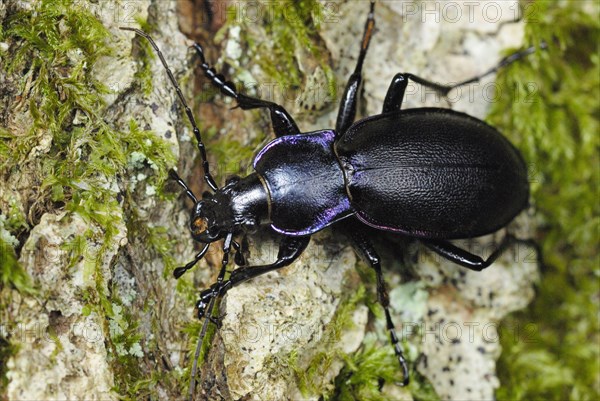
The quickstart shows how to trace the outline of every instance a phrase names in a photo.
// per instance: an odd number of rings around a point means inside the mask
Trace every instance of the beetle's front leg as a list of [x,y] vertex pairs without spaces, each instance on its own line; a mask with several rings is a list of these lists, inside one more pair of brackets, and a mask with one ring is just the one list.
[[193,46],[197,53],[201,63],[200,67],[204,72],[205,76],[220,90],[223,95],[234,98],[237,102],[239,107],[245,110],[260,108],[265,108],[269,110],[274,131],[276,136],[293,135],[301,134],[296,123],[284,107],[272,102],[250,97],[238,92],[232,82],[225,79],[223,75],[219,73],[206,62],[203,49],[200,44],[196,43]]
[[302,237],[297,237],[285,236],[280,243],[277,259],[274,263],[266,265],[256,266],[247,266],[241,267],[233,271],[228,279],[214,284],[208,289],[202,292],[197,303],[198,313],[198,317],[201,318],[205,316],[206,308],[210,299],[225,295],[227,291],[236,286],[251,279],[267,273],[289,265],[297,259],[306,248],[310,240],[310,236]]
[[297,259],[304,251],[310,241],[310,236],[302,237],[297,237],[285,236],[279,245],[279,249],[277,259],[274,263],[266,265],[256,266],[247,266],[236,269],[231,274],[227,282],[225,291],[253,278],[289,265]]

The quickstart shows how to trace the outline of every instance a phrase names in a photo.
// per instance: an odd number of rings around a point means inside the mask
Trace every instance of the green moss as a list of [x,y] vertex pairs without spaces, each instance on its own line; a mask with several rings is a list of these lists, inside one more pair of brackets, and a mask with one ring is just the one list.
[[5,394],[9,381],[6,375],[8,373],[7,364],[8,360],[15,354],[16,354],[17,348],[6,339],[5,339],[3,335],[0,335],[0,394]]
[[13,243],[8,243],[4,236],[8,233],[2,225],[2,215],[0,215],[0,288],[7,286],[13,287],[18,291],[25,293],[34,293],[34,288],[32,287],[30,278],[19,263],[15,251],[15,247]]
[[[70,124],[73,110],[80,110],[92,115],[101,103],[96,92],[106,92],[106,88],[92,78],[90,68],[98,58],[109,53],[108,48],[103,45],[108,33],[99,21],[91,14],[72,6],[71,1],[62,0],[58,1],[43,1],[39,3],[35,13],[30,11],[19,11],[8,18],[3,37],[18,42],[18,46],[4,66],[8,73],[21,73],[26,78],[33,78],[29,105],[35,128],[51,130],[56,140],[65,141],[64,129]],[[91,83],[97,91],[90,91],[87,86]],[[23,79],[23,90],[28,80]]]
[[[208,139],[210,142],[211,157],[215,158],[218,168],[216,169],[218,179],[222,181],[231,175],[242,174],[248,173],[248,169],[257,149],[267,135],[257,135],[252,142],[246,145],[225,136],[221,136],[216,139],[211,139],[210,133]],[[212,129],[207,132],[212,132]]]
[[[345,356],[345,365],[335,381],[335,392],[331,399],[337,401],[354,401],[363,400],[382,401],[387,399],[387,393],[381,391],[380,387],[384,384],[391,384],[402,381],[402,373],[399,368],[397,359],[387,340],[383,342],[373,332],[366,336],[361,347],[355,354]],[[438,400],[439,398],[428,380],[409,364],[410,370],[410,383],[406,391],[416,400]],[[360,265],[359,272],[362,278],[362,282],[366,283],[373,290],[369,292],[375,294],[375,274],[372,268]],[[374,296],[367,296],[366,300],[371,312],[375,315],[375,319],[381,321],[385,320],[383,309]],[[407,283],[402,285],[401,293],[413,300],[417,293],[423,291],[419,283]],[[417,355],[412,355],[405,345],[404,353],[408,360],[414,360]],[[400,303],[410,309],[410,301]],[[415,306],[423,300],[417,300]],[[394,296],[390,293],[393,301]]]
[[241,27],[242,41],[247,43],[248,57],[245,61],[249,66],[258,65],[266,75],[272,78],[283,88],[287,90],[296,90],[302,87],[304,80],[296,59],[298,49],[303,49],[313,56],[315,60],[325,73],[329,98],[335,99],[337,87],[334,75],[328,63],[328,58],[323,56],[321,47],[318,45],[316,33],[318,29],[327,5],[315,0],[301,1],[284,0],[284,1],[260,3],[257,8],[262,21],[265,32],[263,37],[259,40],[247,33],[253,31],[253,25],[259,22],[250,16],[244,15],[244,9],[240,9],[240,4],[233,4],[228,11],[228,26],[237,25]]
[[597,376],[600,366],[598,311],[598,237],[600,217],[598,200],[599,166],[600,75],[598,47],[600,27],[597,4],[585,2],[535,2],[535,13],[527,13],[526,43],[538,44],[543,40],[548,43],[548,50],[535,53],[527,59],[512,66],[499,77],[502,87],[511,88],[494,107],[490,119],[517,143],[531,166],[532,197],[541,221],[540,234],[545,268],[536,300],[528,310],[514,315],[507,320],[501,333],[503,352],[499,365],[499,373],[502,385],[497,394],[499,399],[514,400],[544,399],[549,400],[577,399],[588,400],[600,398],[600,390]]
[[11,164],[11,160],[12,154],[11,149],[8,145],[9,141],[13,136],[9,130],[3,127],[0,127],[0,171],[5,169]]
[[[162,189],[168,170],[175,162],[170,145],[152,133],[141,129],[132,121],[127,130],[121,131],[109,125],[103,118],[106,106],[103,97],[109,90],[94,78],[92,67],[100,57],[112,55],[109,44],[114,40],[98,19],[85,8],[85,3],[71,0],[40,0],[29,10],[20,10],[7,18],[2,27],[1,40],[9,45],[2,66],[5,74],[21,84],[20,90],[24,99],[21,109],[29,113],[31,124],[24,132],[16,133],[0,127],[0,173],[5,176],[17,172],[34,183],[40,183],[34,203],[45,206],[44,212],[52,212],[54,208],[67,211],[67,216],[77,214],[85,220],[91,229],[62,245],[70,253],[71,262],[65,269],[70,269],[77,263],[84,263],[84,276],[96,284],[81,295],[87,303],[82,312],[87,315],[93,312],[106,319],[106,331],[112,333],[107,347],[111,353],[118,385],[115,391],[130,399],[151,392],[151,383],[172,378],[153,374],[148,377],[144,366],[140,364],[141,350],[138,325],[113,292],[105,290],[107,278],[101,273],[104,256],[113,246],[112,242],[125,222],[134,234],[142,233],[149,251],[163,256],[167,267],[174,265],[165,232],[157,228],[147,228],[136,213],[124,213],[118,198],[122,196],[132,201],[134,188],[116,188],[116,177],[129,176],[132,170],[141,169],[152,172],[142,185],[153,186],[159,198],[167,197]],[[13,244],[7,247],[2,241],[2,283],[9,283],[22,292],[28,288],[27,275],[19,268]],[[52,139],[49,150],[43,150],[31,164],[31,151],[44,137]],[[13,236],[30,228],[13,220],[7,230]],[[149,62],[142,63],[138,76],[142,81],[148,81]],[[12,345],[0,346],[0,355],[11,355]],[[144,60],[152,58],[150,51],[144,51]],[[150,85],[146,82],[141,88],[149,92]],[[90,249],[98,251],[90,255]]]
[[335,393],[332,399],[338,401],[356,401],[361,400],[384,401],[386,396],[381,393],[380,388],[381,383],[385,382],[389,383],[398,380],[398,369],[397,362],[390,347],[383,347],[375,340],[373,336],[368,336],[358,353],[345,357],[345,366],[335,380]]
[[[152,81],[153,81],[152,67],[153,63],[156,58],[155,54],[149,41],[136,35],[137,52],[135,54],[135,58],[139,61],[140,66],[136,72],[134,78],[140,85],[144,94],[149,95],[152,91],[153,85]],[[150,34],[155,30],[155,26],[147,21],[140,19],[136,19],[136,21],[139,25],[141,30],[149,34]]]
[[96,239],[97,235],[92,230],[88,230],[82,235],[78,235],[66,243],[63,248],[69,250],[71,255],[70,267],[78,263],[84,263],[84,280],[95,280],[96,285],[81,296],[87,302],[82,313],[88,316],[92,311],[106,319],[106,331],[110,340],[107,344],[109,361],[112,365],[115,375],[115,390],[122,399],[129,400],[136,399],[136,395],[147,395],[152,393],[152,384],[157,382],[157,379],[152,379],[152,373],[149,378],[143,366],[144,355],[141,344],[144,339],[139,328],[140,323],[136,321],[134,316],[124,302],[117,297],[118,289],[114,287],[110,289],[109,294],[102,290],[105,279],[97,267],[102,255],[106,250],[101,247],[96,253],[90,252],[89,243]]
[[[4,65],[7,73],[25,71],[25,75],[32,77],[29,109],[34,122],[29,136],[25,138],[3,135],[9,139],[3,142],[4,148],[11,152],[12,165],[3,166],[7,170],[23,162],[23,158],[37,142],[37,132],[49,132],[53,136],[52,149],[43,161],[45,177],[41,190],[48,190],[54,202],[67,202],[73,200],[73,209],[104,226],[110,222],[106,214],[109,210],[114,193],[104,188],[103,177],[113,177],[124,171],[131,153],[142,152],[157,170],[157,182],[166,180],[167,166],[175,163],[169,146],[150,132],[140,130],[133,121],[128,132],[119,132],[104,122],[101,113],[104,107],[101,95],[109,92],[104,85],[93,78],[90,67],[100,57],[111,53],[106,43],[110,35],[97,19],[71,1],[41,1],[35,12],[21,11],[8,20],[5,36],[16,46],[15,55]],[[71,125],[76,112],[82,114],[83,125]]]
[[136,391],[138,396],[151,393],[151,386],[152,380],[146,375],[141,362],[144,356],[141,345],[142,338],[138,324],[128,310],[120,301],[113,298],[109,308],[104,308],[104,312],[109,320],[109,335],[111,340],[109,350],[109,355],[115,374],[115,385],[118,392],[123,399],[135,399]]
[[[345,365],[335,381],[335,393],[330,399],[336,401],[357,401],[361,400],[378,401],[383,401],[387,400],[388,395],[380,390],[380,386],[384,384],[392,385],[401,379],[396,357],[388,346],[383,346],[372,336],[367,336],[360,350],[353,355],[346,356]],[[408,390],[415,401],[434,401],[439,399],[432,385],[414,369],[410,371],[411,381]]]

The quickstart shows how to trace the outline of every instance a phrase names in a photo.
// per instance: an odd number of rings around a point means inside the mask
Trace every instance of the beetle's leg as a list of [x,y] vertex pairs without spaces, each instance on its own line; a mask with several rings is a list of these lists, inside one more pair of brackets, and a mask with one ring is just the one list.
[[202,47],[197,42],[193,46],[197,53],[200,60],[200,66],[207,78],[220,90],[223,95],[234,98],[237,102],[239,107],[245,110],[260,108],[266,108],[270,111],[270,115],[274,131],[276,136],[293,135],[301,134],[294,120],[284,108],[276,103],[247,96],[237,91],[234,84],[230,81],[227,81],[223,75],[215,71],[206,61]]
[[310,240],[310,236],[302,237],[297,237],[285,236],[280,243],[277,259],[274,263],[268,265],[254,266],[246,266],[238,268],[232,272],[228,280],[221,283],[218,287],[219,295],[223,295],[231,288],[251,279],[256,277],[289,265],[297,259],[306,248]]
[[400,110],[408,83],[409,79],[422,86],[432,89],[441,95],[446,97],[451,90],[459,86],[476,81],[482,78],[493,71],[491,70],[482,75],[452,86],[444,85],[439,84],[409,73],[399,73],[394,76],[386,94],[382,110],[382,113],[386,113]]
[[394,111],[400,110],[404,96],[408,83],[408,76],[411,74],[399,73],[394,76],[386,94],[385,100],[383,105],[382,114]]
[[516,243],[524,245],[535,250],[538,256],[540,255],[539,246],[532,240],[518,239],[508,233],[495,250],[490,255],[487,259],[483,259],[479,256],[473,254],[454,245],[447,241],[442,240],[422,239],[420,241],[432,250],[441,256],[459,265],[475,271],[481,271],[489,266],[510,246]]
[[362,67],[375,26],[374,13],[375,2],[372,1],[365,26],[359,55],[356,66],[347,83],[339,108],[336,125],[336,135],[339,137],[347,130],[354,121],[355,117],[360,86],[362,81]]
[[310,237],[284,237],[280,245],[277,259],[273,264],[258,266],[247,266],[241,267],[233,271],[228,280],[224,280],[220,274],[216,282],[209,288],[200,293],[200,297],[196,304],[198,311],[198,318],[203,318],[212,315],[207,307],[215,298],[224,296],[230,289],[244,282],[256,277],[289,265],[299,257],[306,248],[310,240]]
[[232,244],[236,252],[234,260],[237,266],[247,266],[247,259],[249,252],[249,246],[246,234],[244,235],[240,243],[233,241]]
[[[199,310],[199,319],[205,316],[207,302],[205,300],[212,300],[221,295],[220,290],[224,283],[224,279],[226,274],[233,240],[233,233],[229,233],[224,237],[222,251],[223,251],[222,264],[216,282],[208,289],[203,291],[200,298],[196,304]],[[210,309],[208,316],[212,316]]]
[[351,220],[343,223],[348,230],[344,231],[352,238],[355,248],[358,252],[370,265],[376,273],[378,302],[382,305],[385,314],[387,330],[389,331],[390,339],[403,374],[403,380],[399,384],[405,387],[409,382],[409,373],[407,363],[404,357],[395,329],[389,309],[389,297],[381,268],[380,259],[373,246],[369,240],[358,225],[352,223],[355,222]]
[[449,86],[443,86],[446,91],[446,95],[450,90],[455,88],[461,86],[480,81],[483,78],[494,73],[503,68],[533,53],[538,49],[546,49],[548,45],[544,42],[542,42],[539,47],[532,46],[526,49],[515,52],[503,58],[493,67],[483,73],[453,85]]
[[[441,95],[446,97],[451,90],[461,86],[480,81],[483,78],[498,71],[498,70],[511,64],[519,60],[536,51],[536,47],[531,47],[524,50],[517,52],[505,57],[495,66],[481,74],[453,85],[445,85],[439,84],[409,73],[399,73],[395,75],[388,89],[384,102],[382,113],[385,113],[400,110],[409,79],[422,86],[432,89]],[[545,42],[539,48],[546,48]]]
[[452,86],[443,85],[430,81],[409,73],[399,73],[394,76],[386,94],[382,110],[382,113],[386,113],[400,110],[408,83],[409,79],[422,86],[432,89],[441,95],[446,97],[451,90],[459,86],[474,82],[482,78],[493,71],[491,70],[482,75]]
[[209,289],[202,293],[202,298],[197,302],[197,306],[201,311],[202,317],[206,317],[200,333],[196,348],[194,361],[190,377],[189,395],[189,399],[193,401],[193,396],[195,388],[196,372],[197,372],[198,360],[203,342],[207,332],[209,322],[214,323],[218,328],[220,325],[218,319],[214,319],[213,316],[216,304],[216,300],[219,295],[218,291],[215,291],[215,287],[222,285],[226,272],[226,268],[229,261],[229,256],[233,240],[233,233],[227,233],[223,241],[223,251],[222,264],[216,283]]
[[253,267],[242,267],[233,271],[229,279],[223,281],[228,258],[228,246],[232,244],[231,234],[226,237],[224,247],[224,253],[222,268],[217,281],[208,289],[203,291],[196,305],[199,311],[199,318],[206,317],[202,329],[196,349],[189,390],[190,400],[193,399],[193,394],[195,387],[195,380],[197,368],[197,362],[199,357],[202,344],[208,328],[208,322],[212,322],[219,326],[213,317],[216,300],[219,297],[225,295],[228,290],[248,280],[269,272],[286,266],[290,264],[299,257],[306,248],[310,240],[310,237],[284,237],[279,246],[279,250],[277,259],[273,264]]

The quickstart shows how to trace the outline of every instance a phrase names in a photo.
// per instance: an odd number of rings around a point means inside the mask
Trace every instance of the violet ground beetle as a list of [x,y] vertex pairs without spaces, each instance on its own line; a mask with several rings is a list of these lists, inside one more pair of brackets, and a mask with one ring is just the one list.
[[[276,137],[259,152],[253,163],[255,172],[244,178],[232,177],[220,189],[211,175],[204,145],[193,115],[164,57],[151,37],[139,29],[122,27],[147,39],[157,53],[175,89],[193,129],[201,156],[205,181],[212,191],[199,200],[180,177],[172,170],[171,175],[194,203],[190,226],[193,238],[204,245],[193,261],[173,272],[177,278],[196,264],[206,253],[211,243],[222,240],[223,258],[218,278],[210,288],[202,291],[197,306],[199,318],[206,318],[201,331],[190,381],[190,396],[193,396],[199,350],[214,312],[216,299],[232,288],[253,278],[291,264],[307,247],[311,235],[333,224],[351,238],[357,253],[367,260],[376,273],[378,302],[383,306],[391,343],[403,374],[401,385],[407,385],[409,380],[408,368],[389,311],[389,301],[378,255],[365,232],[365,225],[415,238],[439,255],[455,263],[479,272],[492,264],[507,247],[519,241],[538,248],[531,240],[519,240],[508,233],[486,260],[452,244],[447,240],[470,238],[492,233],[505,226],[528,205],[529,189],[526,164],[517,149],[493,127],[464,113],[438,108],[400,109],[409,79],[446,96],[454,88],[474,82],[535,51],[532,47],[504,58],[493,68],[480,75],[451,86],[441,85],[408,73],[397,73],[388,88],[381,114],[354,122],[362,76],[362,67],[375,26],[374,13],[375,2],[371,2],[356,66],[347,83],[339,109],[335,128],[303,134],[289,113],[279,104],[247,96],[237,91],[234,85],[207,64],[202,47],[194,43],[203,73],[224,95],[235,99],[243,110],[268,108]],[[282,236],[276,262],[267,265],[247,266],[243,254],[246,235],[266,224]],[[225,279],[232,246],[236,252],[235,261],[240,266]],[[242,237],[241,243],[235,242],[234,237]]]

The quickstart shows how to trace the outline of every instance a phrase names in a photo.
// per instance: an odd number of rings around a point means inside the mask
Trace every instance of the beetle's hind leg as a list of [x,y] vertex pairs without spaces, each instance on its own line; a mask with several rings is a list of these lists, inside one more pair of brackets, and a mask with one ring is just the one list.
[[533,249],[537,256],[537,261],[539,264],[541,254],[538,244],[534,241],[530,239],[519,239],[509,234],[507,234],[495,250],[490,255],[486,260],[482,258],[456,246],[445,240],[421,239],[420,241],[433,251],[448,260],[474,271],[481,271],[489,266],[510,246],[516,244],[520,244]]
[[212,83],[223,95],[234,98],[237,102],[239,107],[245,110],[260,108],[265,108],[269,110],[274,131],[276,136],[293,135],[301,134],[295,122],[288,112],[281,106],[273,102],[263,100],[247,96],[237,91],[234,84],[230,81],[226,80],[224,76],[211,67],[206,61],[203,49],[200,44],[196,43],[193,46],[200,60],[200,66],[206,76]]
[[[505,57],[496,65],[483,73],[453,85],[443,85],[420,77],[409,73],[399,73],[395,75],[388,89],[384,102],[382,113],[386,113],[400,110],[408,83],[408,79],[422,86],[432,89],[439,94],[445,97],[448,96],[449,92],[454,89],[461,86],[473,83],[478,82],[483,78],[494,73],[503,68],[529,55],[538,49],[535,47],[530,47],[524,50],[519,51]],[[539,48],[543,49],[547,48],[544,42]]]

